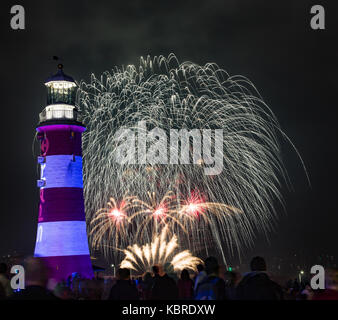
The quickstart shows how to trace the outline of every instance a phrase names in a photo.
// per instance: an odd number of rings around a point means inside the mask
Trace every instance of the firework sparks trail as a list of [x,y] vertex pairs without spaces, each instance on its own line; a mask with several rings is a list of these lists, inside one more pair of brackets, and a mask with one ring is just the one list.
[[192,255],[189,250],[179,251],[179,247],[176,235],[170,236],[171,240],[167,242],[169,234],[168,233],[169,226],[167,224],[158,235],[154,235],[153,239],[151,243],[140,246],[136,244],[127,247],[123,252],[125,256],[120,266],[122,268],[127,268],[142,273],[145,271],[150,271],[153,265],[165,265],[166,263],[170,263],[176,272],[180,271],[184,269],[196,271],[196,266],[202,262],[202,260]]
[[128,209],[132,206],[132,202],[134,199],[134,197],[125,197],[119,205],[114,198],[110,198],[110,200],[107,204],[107,207],[101,209],[96,212],[96,216],[92,219],[91,224],[93,227],[90,232],[90,234],[92,241],[92,245],[94,248],[100,246],[104,240],[106,235],[110,239],[114,239],[113,242],[114,244],[123,245],[127,241],[128,243],[129,237],[128,230],[129,220],[127,215]]
[[[154,221],[145,209],[157,214],[159,223],[171,215],[167,201],[157,212],[148,197],[155,193],[158,199],[165,198],[168,190],[172,190],[178,205],[175,216],[189,235],[182,231],[178,224],[173,223],[172,232],[177,234],[179,242],[195,252],[215,244],[222,253],[226,245],[232,254],[234,250],[251,244],[256,232],[268,232],[274,224],[276,202],[283,203],[280,189],[282,180],[289,182],[281,157],[278,141],[279,135],[292,144],[280,128],[275,116],[262,99],[253,84],[243,76],[230,76],[215,64],[211,63],[201,66],[188,62],[180,64],[174,55],[167,57],[141,58],[139,67],[132,65],[103,73],[99,78],[92,74],[90,83],[81,83],[77,101],[87,129],[83,136],[84,190],[87,219],[100,223],[99,214],[105,216],[104,212],[95,213],[103,207],[109,198],[120,199],[126,194],[138,197],[132,204],[144,206],[134,217],[134,222],[145,230],[150,230],[144,221]],[[118,142],[113,138],[119,128],[137,129],[139,121],[145,121],[148,129],[158,127],[168,132],[172,129],[223,129],[223,170],[218,175],[206,175],[204,169],[209,165],[203,158],[196,164],[121,164],[114,161]],[[127,244],[134,236],[119,229],[119,238],[108,232],[95,233],[98,227],[91,223],[91,241],[105,238],[112,242],[112,247],[120,247],[119,239],[125,235]],[[205,201],[189,207],[183,203],[193,195],[195,189],[205,196]],[[135,148],[138,158],[144,156],[135,140]],[[140,231],[144,236],[143,243],[149,242],[149,233]],[[151,248],[147,247],[145,256],[151,255]],[[241,212],[234,219],[229,219],[232,214]],[[196,215],[197,219],[191,219],[191,210]],[[165,145],[169,155],[172,147]],[[120,225],[125,226],[122,218]],[[215,136],[210,139],[215,143]]]
[[135,233],[135,240],[143,241],[141,239],[145,239],[150,236],[150,241],[155,233],[156,236],[161,225],[166,225],[170,224],[172,227],[177,226],[182,230],[180,231],[186,232],[186,230],[181,222],[179,221],[177,213],[177,209],[179,206],[172,191],[168,191],[164,196],[158,203],[156,200],[156,196],[155,192],[148,192],[148,202],[136,198],[132,201],[134,208],[139,209],[130,216],[129,221],[138,220],[138,229]]
[[[148,193],[149,202],[143,201],[134,196],[125,197],[118,206],[116,199],[111,198],[106,207],[99,210],[91,221],[92,228],[90,232],[93,247],[99,248],[102,243],[108,243],[105,245],[107,254],[113,248],[118,249],[126,247],[133,241],[140,242],[151,241],[159,232],[163,227],[167,227],[165,235],[169,234],[174,235],[174,230],[178,230],[180,234],[184,233],[188,235],[188,230],[194,229],[197,223],[207,226],[213,225],[213,218],[216,218],[219,222],[234,227],[234,220],[237,214],[242,214],[240,210],[231,207],[222,203],[215,203],[205,202],[195,196],[182,203],[178,202],[172,191],[168,191],[164,197],[158,202],[156,200],[156,195]],[[195,240],[202,235],[197,234]],[[224,234],[225,239],[229,234]],[[113,243],[115,247],[108,245]],[[157,249],[151,247],[152,251]],[[106,237],[109,241],[105,241]]]
[[119,205],[114,198],[111,198],[106,207],[98,210],[90,223],[91,228],[90,233],[92,240],[92,246],[97,249],[104,243],[105,253],[107,253],[112,249],[119,249],[127,246],[134,241],[151,241],[161,228],[163,226],[169,225],[173,226],[175,225],[179,226],[182,232],[186,232],[183,225],[178,219],[178,203],[174,201],[173,193],[169,190],[164,197],[158,202],[157,202],[155,193],[148,193],[148,198],[149,202],[143,201],[134,196],[128,196],[123,198]]

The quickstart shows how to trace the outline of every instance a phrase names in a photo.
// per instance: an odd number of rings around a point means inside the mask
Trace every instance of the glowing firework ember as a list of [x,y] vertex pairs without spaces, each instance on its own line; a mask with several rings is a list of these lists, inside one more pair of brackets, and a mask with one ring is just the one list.
[[[274,201],[282,201],[279,178],[287,176],[280,157],[278,135],[288,139],[281,130],[275,117],[249,80],[241,76],[230,76],[214,64],[198,65],[188,62],[180,64],[172,54],[168,59],[161,57],[142,59],[138,67],[132,65],[105,73],[98,78],[92,75],[90,84],[82,83],[79,92],[79,104],[87,130],[83,135],[84,165],[84,188],[87,217],[92,221],[91,239],[94,244],[109,243],[115,248],[128,243],[146,243],[153,235],[155,227],[164,223],[170,224],[171,232],[176,234],[179,242],[194,252],[207,251],[210,246],[216,247],[224,255],[224,247],[240,249],[241,245],[249,245],[256,231],[267,232],[273,224],[275,214]],[[191,149],[189,157],[194,159],[194,163],[164,164],[154,164],[147,161],[148,153],[144,153],[144,148],[151,150],[153,141],[146,134],[154,128],[160,128],[170,135],[171,129],[222,130],[222,148],[216,148],[216,132],[210,135],[210,144],[215,146],[215,153],[222,151],[222,169],[218,174],[206,175],[205,170],[210,164],[210,158],[204,154],[200,159]],[[138,160],[123,164],[118,163],[115,158],[119,145],[115,135],[120,128],[138,131],[138,135],[133,136],[129,146]],[[128,211],[128,218],[123,214],[110,218],[107,210],[99,211],[110,197],[122,201],[125,194],[136,198],[127,200],[127,208],[116,207],[120,211]],[[183,143],[172,146],[166,139],[155,139],[155,143],[169,155],[175,149],[177,155]],[[140,120],[147,124],[143,131],[139,131]],[[165,199],[162,203],[154,202],[155,194],[157,199]],[[196,191],[197,189],[201,199],[194,199]],[[172,195],[168,198],[167,190],[172,190]],[[134,231],[138,225],[140,230]]]
[[129,240],[128,230],[128,226],[129,222],[127,215],[127,211],[132,204],[133,197],[127,197],[122,200],[119,206],[114,198],[110,198],[110,200],[107,204],[107,208],[101,209],[97,211],[96,215],[91,222],[93,227],[90,232],[93,247],[104,245],[105,247],[110,248],[111,244],[111,240],[104,244],[105,238],[112,239],[114,244],[120,244],[124,243]]
[[125,256],[120,266],[122,268],[126,268],[134,270],[140,273],[147,271],[150,271],[152,266],[155,265],[170,263],[176,272],[185,269],[196,271],[196,266],[202,262],[198,257],[193,256],[189,250],[179,251],[177,239],[176,235],[171,236],[171,238],[168,242],[168,226],[166,226],[159,235],[155,236],[150,244],[146,244],[142,246],[135,244],[123,250]]
[[172,192],[168,191],[161,200],[157,202],[155,193],[147,193],[147,198],[148,202],[137,199],[133,199],[133,207],[134,211],[129,220],[136,223],[137,229],[134,233],[135,237],[135,241],[151,241],[152,237],[157,234],[159,227],[170,225],[173,233],[177,225],[181,230],[179,231],[185,231],[184,227],[178,219],[177,212],[179,205]]

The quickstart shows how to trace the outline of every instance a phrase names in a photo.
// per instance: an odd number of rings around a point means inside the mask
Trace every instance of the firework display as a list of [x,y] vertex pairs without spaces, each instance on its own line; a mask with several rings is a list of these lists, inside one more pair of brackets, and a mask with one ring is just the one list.
[[[283,202],[280,191],[281,179],[288,182],[281,158],[278,140],[281,136],[289,141],[280,128],[275,116],[262,99],[253,84],[243,76],[230,76],[215,64],[211,63],[201,66],[190,62],[180,63],[173,54],[168,57],[141,58],[139,66],[130,65],[103,73],[99,78],[92,74],[90,83],[82,82],[78,93],[78,102],[87,130],[83,135],[84,181],[85,204],[92,246],[102,248],[106,256],[121,260],[119,248],[123,250],[132,243],[145,245],[153,240],[165,226],[169,226],[168,232],[176,236],[179,244],[195,253],[208,251],[210,247],[216,248],[225,261],[225,250],[231,253],[251,244],[256,232],[268,232],[274,224],[276,202]],[[134,135],[128,141],[127,160],[123,163],[116,161],[116,154],[120,151],[121,141],[115,137],[122,128]],[[185,129],[189,136],[186,141],[189,145],[187,158],[183,161],[183,140],[177,143],[172,139]],[[217,164],[212,162],[212,154],[221,155],[222,159],[217,171],[207,173],[207,169]],[[203,150],[194,150],[196,137],[202,138]],[[168,139],[159,138],[159,130],[166,133]],[[155,156],[154,146],[163,153]],[[208,143],[211,151],[204,148]],[[181,161],[176,160],[181,154]],[[105,204],[112,198],[110,204]]]
[[179,251],[179,247],[176,235],[173,235],[168,242],[168,226],[164,227],[159,235],[155,235],[151,243],[143,245],[142,247],[136,244],[127,247],[127,249],[123,250],[125,257],[121,264],[121,268],[127,268],[142,273],[145,271],[151,271],[151,267],[154,265],[162,265],[171,264],[175,272],[181,271],[184,269],[196,271],[196,266],[202,262],[202,260],[193,256],[189,250]]

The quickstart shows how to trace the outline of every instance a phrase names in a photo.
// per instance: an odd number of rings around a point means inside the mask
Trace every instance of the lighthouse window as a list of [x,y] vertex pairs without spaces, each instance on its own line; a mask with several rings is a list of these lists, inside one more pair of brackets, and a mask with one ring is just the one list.
[[75,83],[71,82],[63,81],[55,81],[46,84],[47,88],[47,104],[52,104],[63,103],[73,105],[75,104],[75,95],[76,87]]

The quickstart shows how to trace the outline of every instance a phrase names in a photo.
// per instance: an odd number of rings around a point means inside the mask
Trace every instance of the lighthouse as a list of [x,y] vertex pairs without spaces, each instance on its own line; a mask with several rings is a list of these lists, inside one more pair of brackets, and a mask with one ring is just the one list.
[[47,105],[39,115],[39,122],[36,129],[41,151],[37,161],[40,166],[40,178],[37,182],[40,192],[40,196],[37,235],[36,240],[34,256],[45,260],[51,271],[51,277],[58,281],[67,279],[68,276],[75,272],[86,278],[93,278],[93,272],[90,257],[86,228],[83,191],[82,158],[81,135],[87,129],[81,122],[80,116],[75,104],[75,99],[77,87],[73,78],[63,73],[63,66],[59,64],[57,73],[46,80],[45,85],[47,89]]

